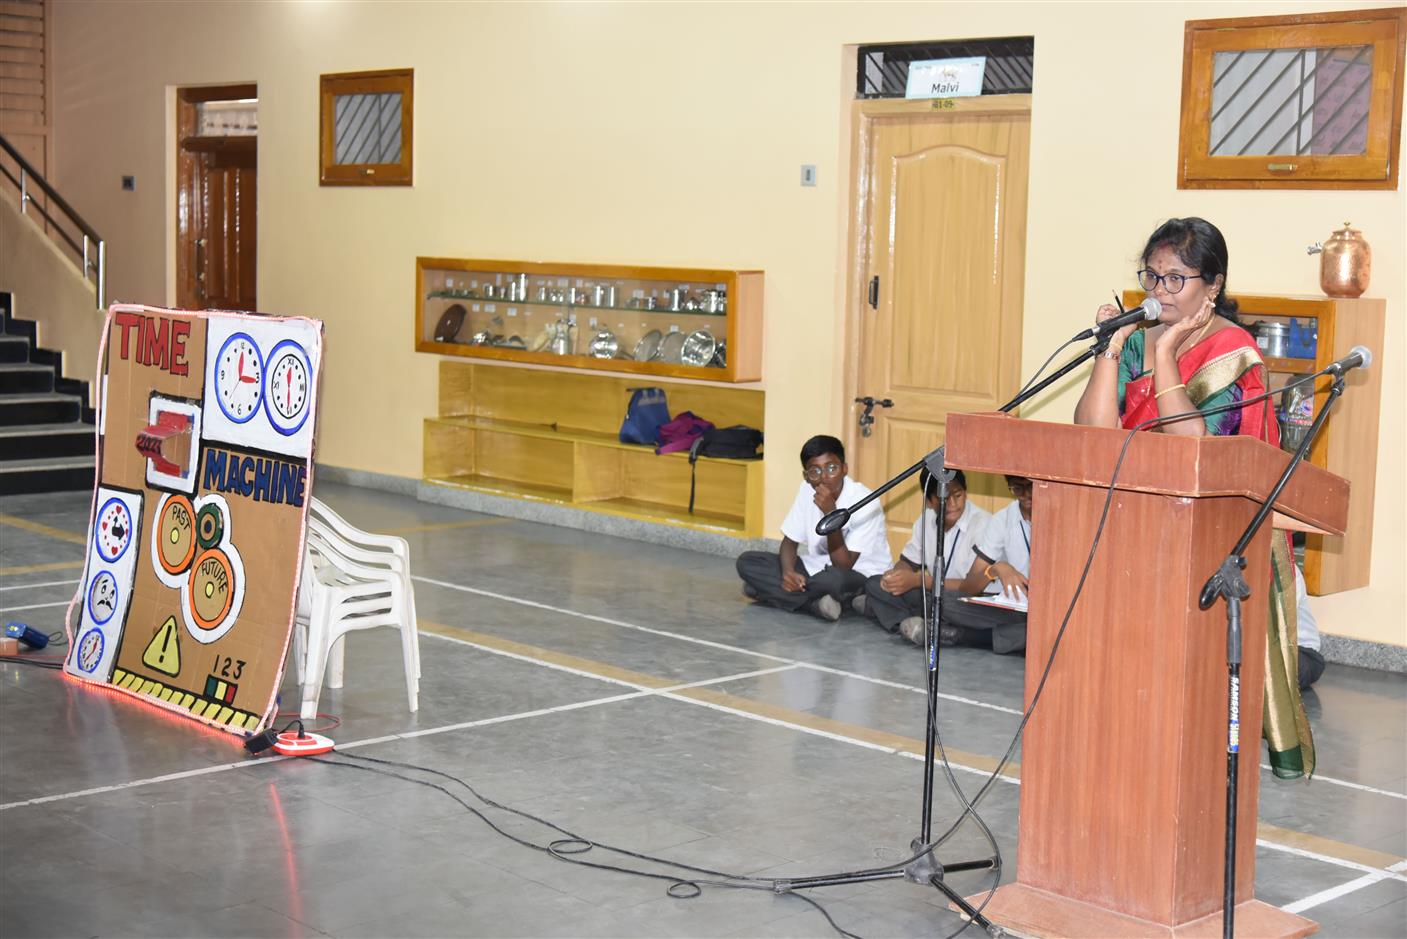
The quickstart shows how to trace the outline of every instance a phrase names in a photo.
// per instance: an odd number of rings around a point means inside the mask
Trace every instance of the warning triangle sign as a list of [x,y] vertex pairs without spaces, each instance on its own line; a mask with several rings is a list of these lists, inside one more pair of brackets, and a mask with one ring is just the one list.
[[143,663],[152,669],[174,677],[180,672],[179,630],[174,616],[170,616],[158,630],[144,652],[142,658]]

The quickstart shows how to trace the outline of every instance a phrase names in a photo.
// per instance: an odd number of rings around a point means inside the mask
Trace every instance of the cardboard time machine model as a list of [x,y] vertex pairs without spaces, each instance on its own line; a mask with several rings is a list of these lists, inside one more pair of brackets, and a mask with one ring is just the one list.
[[108,311],[100,350],[97,477],[83,579],[68,616],[70,649],[63,669],[74,678],[115,689],[235,734],[257,733],[273,719],[285,653],[291,636],[304,543],[322,350],[322,325],[318,320],[219,312],[187,312],[115,304]]

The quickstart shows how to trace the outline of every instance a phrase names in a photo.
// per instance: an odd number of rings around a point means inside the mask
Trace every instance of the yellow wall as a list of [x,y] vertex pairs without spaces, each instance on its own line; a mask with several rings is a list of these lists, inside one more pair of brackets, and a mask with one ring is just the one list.
[[0,193],[0,289],[14,293],[14,316],[37,321],[37,345],[47,349],[64,352],[63,377],[89,382],[89,406],[97,406],[99,389],[95,381],[96,355],[104,314],[97,308],[94,286],[83,275],[71,255],[37,224],[32,213],[28,217],[20,212],[17,200],[6,193]]
[[[314,315],[328,323],[320,460],[404,477],[419,475],[421,418],[435,408],[434,360],[411,351],[413,257],[417,254],[758,268],[766,270],[767,516],[778,523],[795,488],[794,452],[810,432],[850,432],[842,384],[840,269],[845,253],[845,121],[854,77],[844,64],[846,43],[1034,34],[1037,52],[1023,357],[1027,375],[1062,340],[1086,324],[1112,288],[1125,286],[1144,236],[1168,215],[1201,214],[1220,224],[1232,249],[1230,288],[1247,292],[1317,292],[1317,263],[1302,250],[1348,218],[1364,231],[1378,258],[1371,294],[1389,299],[1383,401],[1380,456],[1372,586],[1315,602],[1322,626],[1331,632],[1405,645],[1404,434],[1407,207],[1402,192],[1179,192],[1174,185],[1184,20],[1329,9],[1331,3],[561,3],[135,3],[59,0],[55,12],[57,182],[111,243],[112,297],[149,302],[168,300],[171,280],[171,91],[176,85],[256,81],[260,96],[259,303],[265,311]],[[368,191],[317,186],[318,75],[323,72],[407,66],[416,68],[416,186]],[[1067,420],[1076,391],[1070,385],[1029,415]],[[816,189],[797,185],[803,162],[820,168]],[[138,175],[136,193],[119,191],[123,173]]]

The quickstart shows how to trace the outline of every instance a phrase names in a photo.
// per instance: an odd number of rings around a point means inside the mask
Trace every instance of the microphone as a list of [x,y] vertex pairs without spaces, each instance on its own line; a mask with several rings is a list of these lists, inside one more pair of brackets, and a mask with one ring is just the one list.
[[1367,347],[1360,345],[1353,347],[1349,354],[1325,367],[1324,373],[1337,377],[1341,377],[1348,371],[1354,368],[1368,368],[1372,362],[1372,353]]
[[827,535],[842,528],[850,519],[853,510],[846,508],[838,508],[823,517],[817,525],[815,530],[818,535]]
[[1151,296],[1145,298],[1142,305],[1085,330],[1074,337],[1070,342],[1076,342],[1095,337],[1103,338],[1128,325],[1141,321],[1152,321],[1157,319],[1162,309],[1160,301]]

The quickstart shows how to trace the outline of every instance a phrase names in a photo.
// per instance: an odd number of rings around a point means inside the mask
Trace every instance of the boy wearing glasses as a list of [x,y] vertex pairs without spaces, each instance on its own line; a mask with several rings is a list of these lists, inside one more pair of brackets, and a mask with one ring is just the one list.
[[877,500],[852,516],[843,528],[826,536],[816,534],[815,527],[828,512],[852,505],[871,492],[866,486],[848,477],[843,443],[833,436],[817,435],[806,442],[800,453],[804,476],[798,494],[780,529],[783,536],[780,552],[744,551],[735,564],[744,583],[743,592],[757,602],[789,611],[805,611],[827,621],[838,620],[844,605],[863,590],[867,577],[887,571],[891,558],[883,512]]
[[[998,655],[1019,652],[1026,648],[1026,611],[964,602],[960,599],[961,595],[999,594],[1007,600],[1025,602],[1029,587],[1032,483],[1025,477],[1007,476],[1008,488],[1017,500],[993,515],[974,545],[975,559],[957,593],[945,595],[939,637],[944,645],[973,645],[992,648]],[[917,617],[900,625],[905,639],[920,645],[924,642],[923,621]]]

